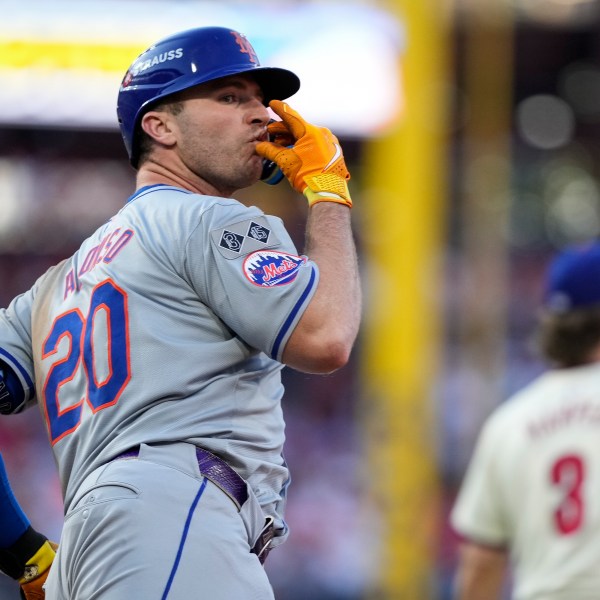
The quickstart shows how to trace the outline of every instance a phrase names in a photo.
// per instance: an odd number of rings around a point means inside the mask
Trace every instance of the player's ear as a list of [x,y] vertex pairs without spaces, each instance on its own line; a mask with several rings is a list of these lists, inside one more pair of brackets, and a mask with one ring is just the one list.
[[176,140],[174,133],[175,125],[172,113],[163,110],[153,111],[151,110],[143,115],[140,125],[143,131],[153,140],[167,147],[175,145]]

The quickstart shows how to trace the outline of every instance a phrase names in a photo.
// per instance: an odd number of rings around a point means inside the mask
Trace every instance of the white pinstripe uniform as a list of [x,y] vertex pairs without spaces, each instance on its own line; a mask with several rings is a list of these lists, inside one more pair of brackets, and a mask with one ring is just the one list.
[[514,598],[518,600],[591,600],[600,597],[600,438],[600,364],[547,372],[495,410],[484,426],[451,516],[452,525],[458,533],[474,542],[492,547],[509,548],[514,566]]

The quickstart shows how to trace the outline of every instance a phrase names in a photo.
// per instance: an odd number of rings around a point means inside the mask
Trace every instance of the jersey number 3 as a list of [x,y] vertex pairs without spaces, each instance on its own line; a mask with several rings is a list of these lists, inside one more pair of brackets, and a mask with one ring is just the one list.
[[[80,424],[84,398],[75,404],[61,410],[58,393],[62,387],[77,383],[81,372],[85,377],[85,400],[94,413],[116,403],[130,379],[127,294],[109,279],[94,287],[88,312],[85,317],[77,308],[62,314],[54,322],[51,330],[42,346],[42,358],[45,359],[57,353],[62,340],[68,339],[68,351],[50,365],[43,387],[43,401],[52,444],[75,430]],[[100,381],[96,371],[96,360],[104,351],[109,371]],[[106,339],[99,339],[94,330],[95,325],[102,317],[105,323]]]
[[562,500],[554,512],[554,522],[556,530],[562,535],[569,535],[575,533],[583,526],[585,506],[583,494],[583,486],[585,478],[584,462],[581,456],[573,454],[563,456],[554,462],[551,471],[551,478],[552,484],[560,488],[562,495]]

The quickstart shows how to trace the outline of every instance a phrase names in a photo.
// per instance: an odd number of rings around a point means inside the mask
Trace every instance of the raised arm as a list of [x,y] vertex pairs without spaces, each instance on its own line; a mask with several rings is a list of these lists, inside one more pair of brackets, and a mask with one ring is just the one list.
[[311,208],[307,224],[305,253],[319,266],[320,276],[318,287],[310,303],[290,338],[283,353],[283,363],[302,371],[328,373],[346,365],[357,334],[360,320],[361,296],[355,247],[350,226],[350,211],[346,207],[331,203],[319,203]]
[[268,126],[275,142],[263,142],[257,145],[257,153],[277,163],[294,189],[305,196],[309,205],[304,253],[318,265],[320,274],[319,283],[314,296],[287,343],[283,356],[284,363],[303,372],[329,373],[343,366],[347,362],[359,328],[361,309],[361,293],[356,252],[351,226],[350,210],[352,205],[347,183],[350,176],[345,164],[341,147],[337,139],[328,129],[311,125],[285,103],[275,100],[269,105],[283,119]]

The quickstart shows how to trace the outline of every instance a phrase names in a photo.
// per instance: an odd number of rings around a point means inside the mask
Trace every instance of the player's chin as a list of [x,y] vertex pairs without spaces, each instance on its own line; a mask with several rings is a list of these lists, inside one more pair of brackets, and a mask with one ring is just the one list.
[[263,165],[263,158],[257,155],[253,155],[247,166],[247,174],[250,179],[254,183],[259,180],[262,175]]
[[232,179],[231,183],[238,189],[242,189],[253,185],[259,180],[262,174],[262,162],[258,167],[248,164],[245,165],[236,172]]

